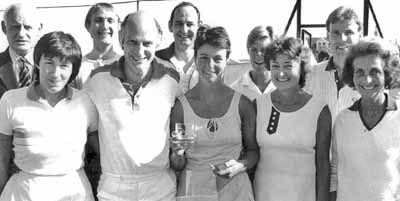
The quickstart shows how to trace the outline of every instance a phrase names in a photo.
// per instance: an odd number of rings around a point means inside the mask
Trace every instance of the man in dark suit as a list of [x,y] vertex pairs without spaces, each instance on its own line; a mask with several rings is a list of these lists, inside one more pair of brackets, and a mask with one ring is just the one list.
[[33,64],[33,58],[32,51],[43,25],[39,21],[35,13],[36,9],[33,5],[18,3],[17,4],[13,4],[6,8],[3,20],[1,23],[3,33],[7,36],[8,47],[4,52],[0,53],[0,98],[5,91],[26,86],[30,84],[32,80]]

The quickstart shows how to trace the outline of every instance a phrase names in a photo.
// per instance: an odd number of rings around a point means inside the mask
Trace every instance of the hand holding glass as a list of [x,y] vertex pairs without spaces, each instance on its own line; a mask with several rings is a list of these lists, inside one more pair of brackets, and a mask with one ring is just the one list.
[[171,142],[171,146],[174,151],[185,150],[194,145],[196,136],[196,134],[192,132],[185,132],[185,125],[182,123],[176,123],[175,126],[175,130],[171,133],[171,137],[170,142]]

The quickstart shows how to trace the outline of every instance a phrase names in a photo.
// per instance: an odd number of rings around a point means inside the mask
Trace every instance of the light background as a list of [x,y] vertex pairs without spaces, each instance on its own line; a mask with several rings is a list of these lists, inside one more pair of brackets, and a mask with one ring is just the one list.
[[[273,26],[278,34],[282,33],[290,16],[296,0],[188,0],[198,6],[201,12],[203,22],[213,25],[219,25],[223,26],[227,29],[232,41],[232,54],[231,58],[235,60],[247,59],[248,57],[246,50],[246,38],[249,31],[255,26],[263,24]],[[56,30],[60,30],[71,33],[78,40],[85,54],[92,48],[92,41],[84,26],[84,19],[89,8],[89,6],[84,7],[68,8],[51,8],[39,9],[38,13],[42,18],[44,26],[43,33]],[[302,0],[302,22],[308,24],[312,23],[323,24],[331,11],[335,8],[341,5],[346,5],[354,8],[362,19],[363,13],[363,0]],[[371,0],[371,2],[376,14],[385,38],[392,40],[398,40],[400,33],[400,29],[397,22],[400,8],[400,1],[396,0]],[[140,9],[150,11],[156,17],[162,26],[164,33],[164,39],[160,48],[168,46],[173,40],[172,36],[168,29],[167,25],[170,13],[174,6],[182,1],[180,0],[170,0],[153,2],[150,1],[140,2]],[[50,6],[90,5],[102,1],[90,0],[25,0],[32,1],[39,7]],[[122,20],[127,13],[136,11],[137,3],[130,3],[126,4],[114,4],[114,5]],[[314,29],[306,29],[315,37],[322,37],[326,35],[325,29]],[[7,46],[6,38],[4,34],[0,34],[0,51],[3,51]],[[295,36],[296,20],[294,16],[288,35]],[[0,9],[3,9],[13,1],[7,0],[0,0]],[[370,34],[375,30],[375,26],[371,13],[370,16]],[[109,3],[120,2],[124,0],[114,0],[110,1],[104,1]],[[4,16],[1,10],[0,15]]]

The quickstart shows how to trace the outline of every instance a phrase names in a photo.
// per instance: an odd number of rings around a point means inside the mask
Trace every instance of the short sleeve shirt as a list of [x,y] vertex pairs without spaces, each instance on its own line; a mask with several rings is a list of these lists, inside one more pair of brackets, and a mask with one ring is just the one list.
[[164,170],[169,166],[169,146],[168,142],[169,132],[169,115],[179,89],[178,82],[166,73],[162,73],[166,67],[156,58],[152,63],[153,75],[146,85],[142,85],[132,97],[124,87],[121,81],[121,77],[124,77],[123,72],[123,57],[118,61],[105,67],[106,71],[96,73],[88,82],[85,89],[95,104],[99,112],[99,136],[101,165],[103,173],[118,175],[140,175],[149,174],[155,171]]
[[13,136],[13,140],[15,156],[15,164],[23,171],[34,174],[43,175],[57,175],[66,174],[77,170],[82,167],[83,155],[88,132],[97,130],[97,111],[93,104],[87,95],[70,88],[68,88],[66,97],[59,102],[53,107],[48,104],[40,95],[40,90],[36,82],[27,87],[8,91],[4,95],[0,101],[0,133]]

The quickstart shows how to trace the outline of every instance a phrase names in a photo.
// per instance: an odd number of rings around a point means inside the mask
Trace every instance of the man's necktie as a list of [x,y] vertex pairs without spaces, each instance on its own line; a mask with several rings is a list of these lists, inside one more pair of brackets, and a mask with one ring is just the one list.
[[29,67],[30,65],[26,60],[25,58],[21,57],[19,60],[19,79],[19,87],[23,87],[28,86],[31,82],[31,75]]

